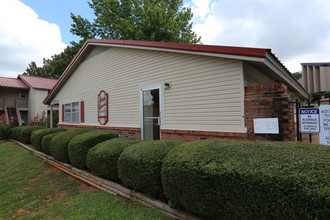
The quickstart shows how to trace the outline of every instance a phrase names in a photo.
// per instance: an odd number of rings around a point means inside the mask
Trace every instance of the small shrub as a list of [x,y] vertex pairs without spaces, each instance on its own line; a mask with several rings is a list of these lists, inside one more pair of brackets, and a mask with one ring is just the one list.
[[328,219],[330,215],[330,149],[320,145],[270,143],[230,142],[224,142],[220,140],[207,140],[187,143],[169,152],[164,161],[162,169],[162,182],[165,194],[172,203],[206,219]]
[[11,128],[10,131],[10,138],[15,139],[13,140],[18,140],[18,137],[20,130],[25,128],[26,127],[28,126],[16,126],[18,127]]
[[42,152],[46,153],[44,154],[50,155],[50,145],[52,138],[65,131],[57,131],[57,132],[49,134],[43,137],[41,143],[42,148]]
[[96,175],[114,181],[119,182],[117,167],[119,157],[124,150],[131,145],[136,144],[140,142],[140,140],[128,138],[117,138],[108,140],[98,144],[90,149],[89,149],[86,160],[86,165],[88,169],[92,171]]
[[45,128],[47,129],[36,130],[32,132],[31,138],[31,142],[32,146],[34,146],[37,150],[42,151],[42,144],[41,144],[43,137],[49,134],[61,131],[65,131],[67,129],[61,128]]
[[182,141],[174,140],[158,140],[156,141],[147,141],[137,144],[131,146],[124,150],[120,157],[118,161],[118,174],[120,179],[124,185],[135,190],[145,193],[154,197],[158,199],[164,200],[165,198],[162,187],[161,180],[161,169],[164,158],[169,151],[178,145],[182,144]]
[[38,130],[43,129],[47,129],[46,127],[42,126],[23,126],[25,127],[21,129],[18,134],[18,140],[23,143],[26,144],[31,144],[31,138],[32,132]]
[[97,144],[106,140],[112,139],[118,137],[118,134],[112,131],[98,130],[94,131],[83,134],[78,135],[71,140],[68,146],[68,153],[69,159],[73,166],[77,167],[78,168],[83,169],[87,168],[86,165],[86,160],[87,154],[89,149],[93,147]]
[[10,129],[13,127],[14,123],[14,117],[10,117],[7,122],[7,116],[4,114],[0,116],[0,140],[8,139],[10,136]]
[[88,132],[92,131],[95,129],[87,128],[79,128],[77,129],[69,130],[59,134],[52,138],[50,145],[50,155],[56,159],[63,162],[68,163],[70,162],[68,154],[68,145],[72,138],[73,138],[77,135]]

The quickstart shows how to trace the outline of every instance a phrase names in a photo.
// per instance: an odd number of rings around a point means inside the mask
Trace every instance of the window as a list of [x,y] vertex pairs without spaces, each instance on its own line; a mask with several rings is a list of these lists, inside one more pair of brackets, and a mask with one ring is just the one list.
[[79,102],[72,102],[74,103],[69,103],[65,104],[64,111],[65,112],[64,116],[64,122],[69,123],[80,123],[79,118],[80,115],[78,114],[80,113],[79,108]]
[[20,99],[27,99],[27,93],[20,93],[19,98]]

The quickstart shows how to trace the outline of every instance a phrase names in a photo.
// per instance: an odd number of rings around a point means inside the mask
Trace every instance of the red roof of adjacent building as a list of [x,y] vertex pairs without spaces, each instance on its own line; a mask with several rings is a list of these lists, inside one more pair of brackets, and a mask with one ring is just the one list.
[[52,79],[39,77],[23,75],[18,75],[19,80],[20,79],[26,84],[30,87],[37,89],[44,89],[51,90],[57,82],[59,80],[55,79]]
[[52,79],[39,77],[22,75],[18,75],[18,77],[14,78],[0,77],[0,87],[20,88],[25,89],[31,88],[40,89],[51,90],[57,82],[59,80],[55,79]]
[[13,78],[0,77],[0,87],[5,87],[18,88],[27,89],[30,87],[26,85],[23,81],[19,79]]

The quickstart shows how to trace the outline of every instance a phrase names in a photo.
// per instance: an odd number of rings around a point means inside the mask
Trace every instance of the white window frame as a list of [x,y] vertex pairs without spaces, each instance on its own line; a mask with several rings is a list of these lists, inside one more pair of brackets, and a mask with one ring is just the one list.
[[[66,103],[64,105],[64,123],[80,124],[80,102],[78,101],[74,102]],[[78,105],[78,111],[74,112],[73,111],[73,104],[74,104],[77,103]],[[73,114],[78,114],[77,117],[78,120],[77,121],[73,121]],[[69,110],[68,112],[66,111],[67,109]]]

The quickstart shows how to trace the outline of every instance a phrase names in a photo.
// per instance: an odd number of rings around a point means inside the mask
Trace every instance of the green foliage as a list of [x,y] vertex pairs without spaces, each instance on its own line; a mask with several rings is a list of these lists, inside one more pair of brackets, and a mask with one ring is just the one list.
[[19,130],[18,135],[18,137],[17,135],[19,141],[25,144],[31,144],[31,138],[32,132],[38,130],[43,129],[47,129],[46,127],[42,126],[22,126],[23,128]]
[[11,138],[15,140],[18,140],[18,135],[21,129],[22,129],[28,126],[16,126],[18,127],[11,128],[10,131],[10,136],[9,134],[10,138]]
[[311,94],[313,98],[313,100],[317,100],[321,99],[321,93],[315,92],[316,93],[311,93]]
[[120,179],[124,185],[135,190],[145,193],[154,197],[158,199],[164,199],[165,195],[164,197],[161,181],[161,168],[164,158],[168,152],[176,146],[182,144],[182,141],[174,140],[160,140],[156,141],[147,141],[139,143],[127,148],[120,156],[118,162],[118,174]]
[[87,154],[89,149],[102,142],[111,139],[118,137],[118,134],[112,131],[102,130],[97,130],[95,131],[94,131],[78,135],[72,139],[69,143],[68,148],[68,153],[69,159],[73,166],[83,169],[87,168],[86,165],[86,160]]
[[48,155],[50,155],[50,146],[52,138],[65,131],[56,131],[58,132],[48,134],[44,136],[43,137],[41,143],[41,147],[42,145],[41,151]]
[[330,91],[327,91],[324,95],[325,98],[330,98]]
[[68,145],[72,138],[73,138],[77,135],[88,132],[92,131],[95,129],[85,128],[79,128],[77,129],[69,130],[64,132],[57,135],[53,138],[52,139],[50,143],[50,155],[56,159],[63,162],[68,163],[70,162],[68,154]]
[[10,127],[8,126],[2,126],[0,123],[0,140],[4,140],[8,138],[10,135]]
[[128,138],[116,138],[100,143],[90,149],[89,149],[86,160],[86,164],[87,168],[97,175],[103,178],[119,182],[117,167],[118,160],[122,152],[128,147],[132,145],[140,142],[140,140]]
[[191,20],[193,15],[190,8],[183,7],[183,0],[128,0],[92,0],[89,4],[94,11],[96,17],[92,23],[78,15],[70,14],[73,21],[71,32],[83,39],[91,38],[112,39],[134,40],[168,42],[189,43],[196,43],[200,41],[196,34],[192,30],[192,24]]
[[302,76],[302,75],[301,71],[297,71],[299,72],[295,72],[292,74],[296,80],[300,79]]
[[23,74],[24,75],[28,75],[42,77],[58,79],[64,71],[76,54],[79,50],[83,43],[83,40],[78,43],[72,42],[72,46],[68,46],[68,47],[64,49],[64,51],[59,54],[57,54],[53,55],[50,59],[43,59],[43,66],[41,67],[37,67],[36,63],[34,61],[29,64],[29,66]]
[[3,140],[9,138],[10,134],[10,130],[14,125],[14,117],[12,117],[8,119],[6,115],[4,114],[0,116],[0,140]]
[[328,219],[330,215],[330,149],[321,145],[274,143],[267,142],[263,143],[238,142],[217,140],[207,140],[187,143],[171,151],[165,158],[162,169],[162,182],[165,194],[172,203],[206,219]]
[[47,129],[37,130],[32,132],[31,139],[31,143],[37,150],[42,151],[42,141],[43,137],[49,134],[61,131],[65,131],[67,129],[59,128],[45,128]]

